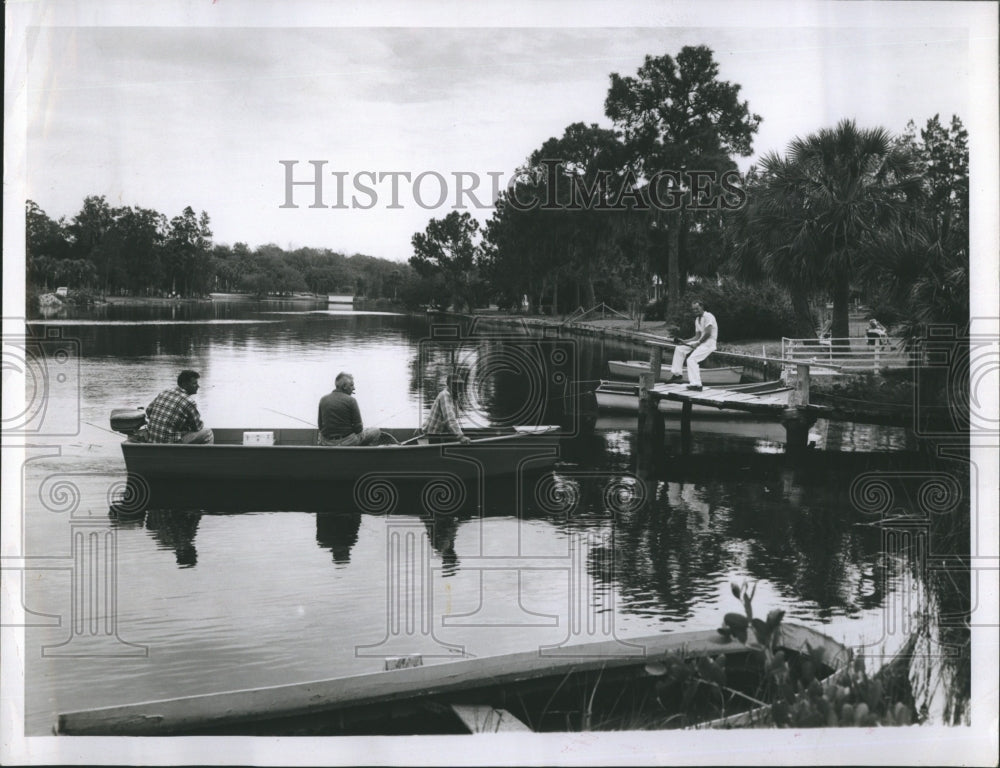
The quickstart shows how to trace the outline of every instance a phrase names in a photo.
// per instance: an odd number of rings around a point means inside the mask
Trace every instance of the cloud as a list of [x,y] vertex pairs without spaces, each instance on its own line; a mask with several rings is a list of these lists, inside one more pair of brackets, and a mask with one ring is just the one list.
[[875,26],[868,28],[568,28],[546,27],[454,28],[324,28],[52,27],[39,30],[30,47],[28,130],[30,196],[52,215],[73,215],[86,195],[95,194],[172,213],[188,204],[211,213],[219,242],[287,242],[364,251],[401,258],[409,254],[409,235],[443,212],[421,210],[333,213],[278,210],[283,198],[282,160],[328,160],[330,169],[424,172],[511,172],[530,152],[574,122],[609,124],[602,111],[611,72],[632,76],[647,55],[677,54],[683,45],[707,44],[715,52],[722,78],[742,85],[741,95],[764,120],[754,148],[783,150],[789,141],[848,115],[898,131],[910,117],[920,122],[936,112],[963,114],[968,92],[954,86],[967,78],[968,50],[947,27],[922,29]]

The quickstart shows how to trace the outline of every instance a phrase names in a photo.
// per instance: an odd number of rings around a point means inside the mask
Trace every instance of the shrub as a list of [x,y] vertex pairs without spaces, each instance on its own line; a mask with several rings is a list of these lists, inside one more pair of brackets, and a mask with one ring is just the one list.
[[90,289],[83,288],[70,290],[63,303],[78,306],[89,306],[97,303],[97,296]]
[[719,341],[736,341],[745,339],[780,338],[788,334],[796,325],[790,299],[786,291],[775,284],[751,285],[727,278],[719,285],[707,282],[692,286],[685,292],[678,307],[668,308],[666,297],[647,308],[645,320],[663,320],[669,325],[675,326],[679,335],[685,338],[694,335],[694,319],[690,312],[690,303],[700,299],[719,322]]
[[770,611],[765,622],[753,617],[752,602],[756,588],[731,583],[733,595],[744,604],[744,614],[733,613],[725,614],[723,626],[718,631],[726,638],[734,637],[759,654],[765,677],[763,694],[769,701],[774,725],[783,728],[910,725],[914,720],[912,697],[907,687],[902,687],[866,673],[864,660],[859,655],[824,681],[818,680],[817,675],[824,661],[821,649],[809,649],[798,664],[791,666],[783,650],[776,649],[775,638],[785,611]]
[[916,390],[913,370],[905,368],[899,369],[886,369],[878,373],[866,372],[849,376],[819,377],[813,379],[811,386],[815,392],[845,401],[854,400],[868,403],[909,405],[913,403]]
[[419,277],[404,284],[398,291],[398,299],[407,309],[414,310],[425,306],[442,310],[447,308],[451,302],[452,294],[450,288],[438,274],[434,276]]

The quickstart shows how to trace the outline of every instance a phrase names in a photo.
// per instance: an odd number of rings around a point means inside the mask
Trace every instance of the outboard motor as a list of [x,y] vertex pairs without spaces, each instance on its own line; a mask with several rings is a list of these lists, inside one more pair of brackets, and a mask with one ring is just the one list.
[[110,418],[110,425],[112,430],[125,435],[134,440],[139,436],[140,430],[145,431],[144,428],[146,424],[146,415],[143,408],[129,408],[113,409]]

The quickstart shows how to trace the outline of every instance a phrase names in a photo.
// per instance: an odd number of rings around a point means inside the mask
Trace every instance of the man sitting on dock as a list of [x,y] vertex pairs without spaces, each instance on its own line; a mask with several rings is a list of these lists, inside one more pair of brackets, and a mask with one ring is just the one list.
[[146,410],[146,416],[150,441],[156,443],[178,443],[207,444],[215,442],[212,430],[205,428],[196,405],[191,397],[198,392],[200,374],[192,370],[184,370],[179,373],[176,387],[161,392],[149,405]]
[[457,436],[462,444],[467,444],[472,441],[462,432],[455,402],[460,398],[461,389],[464,385],[464,379],[459,374],[450,374],[447,379],[446,385],[437,396],[433,404],[424,427],[424,434],[430,437],[446,436],[451,437]]
[[379,445],[382,432],[377,428],[364,428],[357,402],[352,395],[355,390],[353,375],[342,371],[335,379],[335,389],[320,399],[318,411],[318,444],[328,446],[362,446]]
[[683,340],[674,339],[678,344],[674,351],[671,369],[672,376],[667,382],[675,383],[683,380],[682,372],[685,359],[687,360],[689,384],[686,389],[694,391],[702,391],[699,363],[705,359],[716,349],[718,326],[715,316],[705,310],[701,301],[693,301],[692,310],[695,315],[695,335],[689,339]]

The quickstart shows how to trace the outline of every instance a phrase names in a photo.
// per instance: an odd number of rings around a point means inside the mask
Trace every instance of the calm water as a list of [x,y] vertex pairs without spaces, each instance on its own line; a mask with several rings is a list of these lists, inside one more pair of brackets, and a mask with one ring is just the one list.
[[[27,452],[23,553],[38,565],[24,583],[29,619],[26,697],[28,734],[48,733],[58,712],[377,671],[386,655],[421,651],[428,662],[601,639],[716,627],[725,612],[740,609],[729,590],[730,581],[757,581],[757,612],[778,608],[876,656],[893,654],[919,625],[935,659],[949,656],[939,615],[964,611],[965,588],[946,589],[925,576],[927,525],[920,523],[921,482],[944,478],[947,512],[968,514],[960,470],[918,462],[903,431],[816,424],[816,449],[852,449],[855,455],[827,454],[793,471],[780,458],[781,430],[735,422],[695,431],[695,458],[668,462],[654,478],[636,481],[633,417],[600,418],[594,432],[564,441],[556,471],[484,493],[484,502],[452,511],[448,501],[401,496],[389,515],[360,514],[346,497],[301,504],[290,486],[286,509],[237,500],[220,509],[151,510],[134,521],[110,520],[107,503],[125,478],[118,437],[106,431],[111,408],[145,405],[185,367],[202,372],[199,406],[209,426],[263,429],[312,425],[318,401],[341,369],[354,372],[361,411],[368,426],[417,426],[452,365],[466,367],[476,385],[466,404],[468,423],[575,422],[574,380],[585,389],[606,373],[606,360],[637,356],[630,347],[552,338],[529,344],[481,334],[468,343],[456,326],[396,315],[332,313],[317,304],[235,304],[103,309],[79,318],[49,320],[32,328],[70,346],[66,377],[47,392],[49,436]],[[936,664],[922,699],[932,719],[952,720],[968,683],[947,663]],[[396,567],[409,545],[427,553],[426,566],[394,593]],[[103,547],[116,555],[109,572],[73,571],[81,560],[103,561]],[[877,524],[888,515],[919,523],[893,531]],[[958,532],[949,545],[960,550],[968,539]],[[668,427],[668,445],[679,443],[676,426]]]

